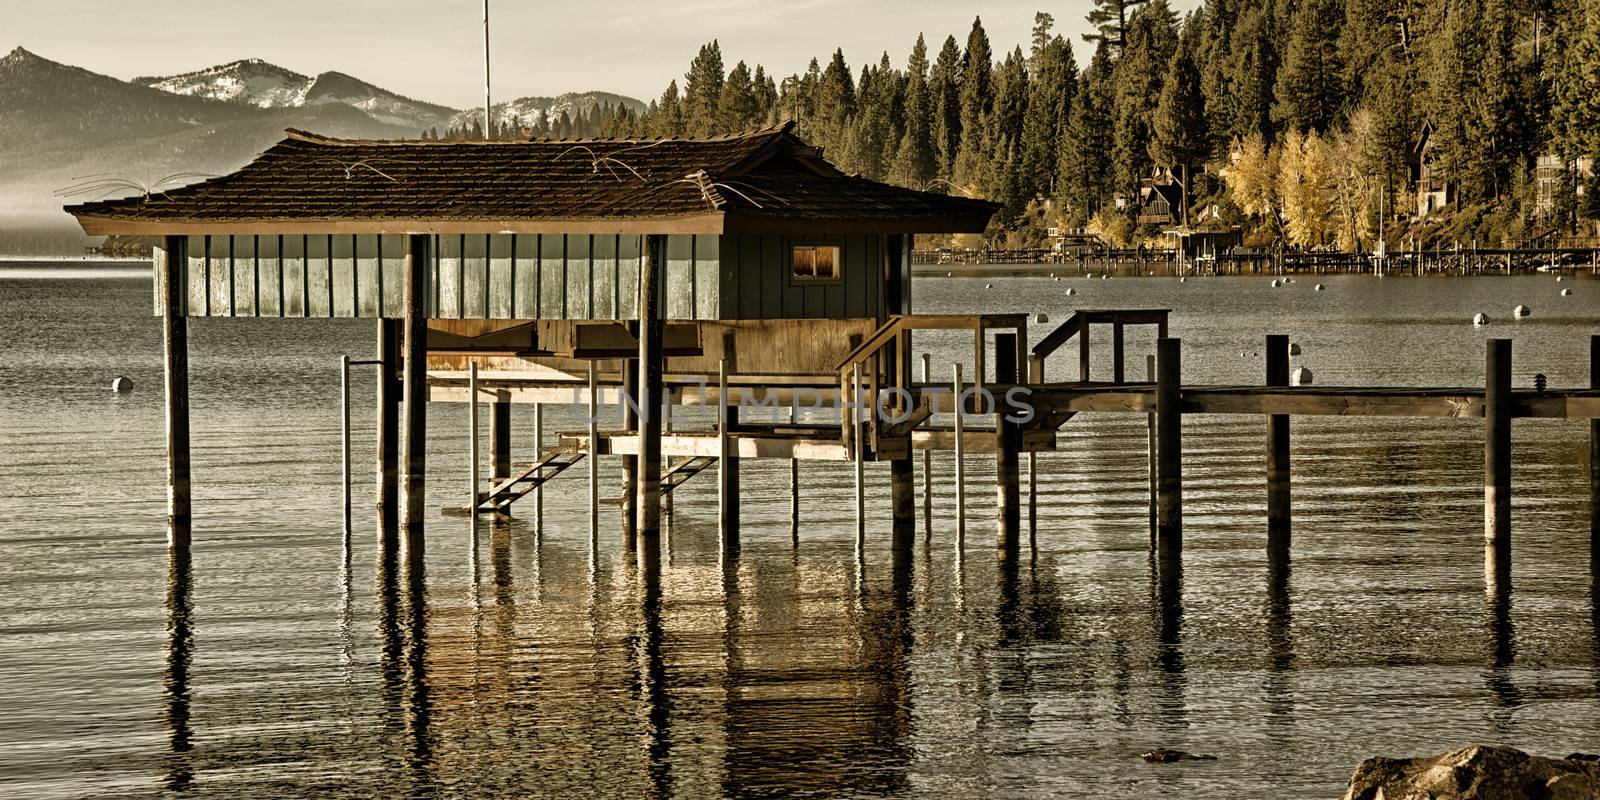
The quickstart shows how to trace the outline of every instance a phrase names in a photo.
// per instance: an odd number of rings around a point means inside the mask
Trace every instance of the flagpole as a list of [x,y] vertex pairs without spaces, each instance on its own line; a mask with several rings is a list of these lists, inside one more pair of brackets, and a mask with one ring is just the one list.
[[489,19],[489,0],[484,0],[483,5],[484,73],[484,95],[485,99],[484,118],[484,135],[486,141],[493,138],[490,72],[490,42]]

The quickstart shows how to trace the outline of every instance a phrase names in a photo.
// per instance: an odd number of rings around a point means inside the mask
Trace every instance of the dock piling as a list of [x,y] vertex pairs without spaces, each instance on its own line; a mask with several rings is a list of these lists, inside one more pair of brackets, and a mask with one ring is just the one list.
[[856,532],[858,550],[864,543],[865,530],[864,469],[866,438],[866,427],[864,423],[867,412],[865,408],[861,386],[860,362],[852,366],[850,400],[854,412],[851,425],[851,450],[853,458],[854,476]]
[[727,372],[727,359],[722,359],[718,367],[718,451],[719,455],[718,466],[719,529],[724,553],[737,553],[739,541],[739,485],[738,460],[732,438],[732,433],[738,423],[738,407],[736,402],[730,400]]
[[637,304],[639,323],[638,352],[639,390],[643,399],[641,407],[646,410],[639,426],[637,484],[635,492],[638,504],[638,531],[641,566],[659,563],[659,540],[661,528],[661,495],[660,490],[663,381],[662,320],[659,307],[661,278],[660,257],[665,237],[649,235],[644,237],[641,248],[639,290]]
[[191,515],[190,438],[188,375],[187,320],[182,310],[187,288],[188,238],[183,236],[166,236],[158,264],[161,298],[165,398],[164,411],[167,440],[167,476],[168,544],[174,555],[187,561],[190,545]]
[[481,461],[480,446],[480,428],[478,394],[478,365],[476,361],[471,361],[468,370],[468,396],[469,436],[468,459],[469,492],[468,499],[469,519],[473,520],[474,531],[477,511],[481,496],[480,465]]
[[956,549],[959,554],[964,548],[965,500],[964,496],[965,480],[964,453],[964,411],[962,399],[963,381],[961,364],[952,364],[953,373],[954,447],[955,479],[954,483],[955,501],[955,529]]
[[587,363],[588,398],[587,407],[587,427],[588,441],[587,462],[589,521],[591,544],[597,549],[599,525],[599,500],[598,471],[599,439],[598,426],[599,412],[599,393],[596,361],[590,359]]
[[423,233],[407,236],[403,354],[404,408],[402,426],[405,434],[402,444],[403,477],[402,481],[405,545],[409,564],[420,565],[424,550],[426,447],[426,409],[429,391],[427,383],[427,302],[432,237]]
[[[1270,414],[1267,423],[1267,508],[1269,545],[1274,551],[1287,548],[1291,525],[1290,419],[1287,414]],[[1289,340],[1287,335],[1267,335],[1266,340],[1266,386],[1288,386],[1290,382]]]
[[[637,467],[637,455],[624,455],[621,459],[623,478],[621,490],[622,534],[625,550],[631,551],[634,547],[637,530],[637,500],[635,494]],[[637,359],[626,359],[621,363],[622,415],[623,429],[630,434],[637,434],[639,421],[638,406],[639,399]],[[637,334],[637,325],[630,322],[630,328]]]
[[[998,548],[1002,557],[1015,558],[1019,550],[1020,514],[1019,479],[1020,428],[1008,418],[1009,414],[1001,403],[995,402],[995,417],[998,523]],[[995,335],[995,385],[1017,384],[1019,366],[1016,354],[1016,334],[1000,333]]]
[[[511,476],[512,449],[511,440],[511,403],[503,392],[497,392],[490,406],[490,483],[495,486]],[[509,502],[495,509],[495,516],[509,515],[512,508]]]
[[[932,453],[931,448],[923,451],[922,458],[922,470],[923,476],[922,499],[925,538],[931,539],[932,531]],[[923,384],[931,384],[931,358],[929,353],[923,353],[920,358],[921,364],[921,380]]]
[[377,463],[379,542],[381,553],[392,554],[397,551],[399,476],[400,422],[402,389],[400,349],[402,321],[384,317],[377,322],[377,360],[379,364],[377,383],[377,416],[376,459]]
[[343,535],[347,544],[352,532],[352,501],[351,494],[352,474],[351,451],[350,378],[351,360],[348,355],[340,355],[341,383],[341,483],[343,507]]
[[1510,549],[1511,493],[1511,405],[1512,340],[1508,339],[1492,339],[1487,342],[1485,379],[1486,383],[1484,411],[1486,430],[1485,455],[1485,539],[1495,552],[1509,558]]
[[1157,544],[1164,553],[1178,553],[1182,548],[1181,401],[1181,339],[1164,337],[1157,340],[1156,428],[1157,438]]
[[[1593,562],[1600,565],[1600,419],[1589,419],[1589,484],[1591,552]],[[1591,335],[1589,352],[1590,364],[1589,389],[1600,390],[1600,334]]]

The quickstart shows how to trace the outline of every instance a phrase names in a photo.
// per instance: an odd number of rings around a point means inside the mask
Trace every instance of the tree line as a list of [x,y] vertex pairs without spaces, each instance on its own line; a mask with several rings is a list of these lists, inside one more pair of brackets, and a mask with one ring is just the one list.
[[[1206,224],[1239,225],[1258,238],[1305,245],[1372,246],[1379,230],[1434,236],[1506,237],[1573,228],[1600,217],[1600,186],[1586,166],[1600,151],[1600,0],[1208,0],[1181,19],[1165,0],[1096,0],[1080,66],[1073,43],[1055,32],[1051,14],[1037,13],[1028,45],[996,53],[979,18],[962,39],[950,34],[934,49],[920,34],[901,65],[887,55],[853,68],[840,50],[781,80],[741,61],[727,70],[717,41],[700,47],[681,84],[674,79],[640,116],[615,107],[589,123],[594,135],[628,137],[706,136],[792,120],[802,135],[848,173],[932,191],[987,197],[1005,204],[987,236],[1013,245],[1038,242],[1047,226],[1089,226],[1123,242],[1154,231],[1136,224],[1139,192],[1153,177],[1171,175],[1184,190],[1180,219],[1204,212]],[[1453,191],[1446,213],[1419,222],[1411,180],[1418,146],[1426,140],[1434,178],[1447,178]],[[1537,203],[1536,168],[1541,156],[1554,165],[1555,185],[1546,204]]]

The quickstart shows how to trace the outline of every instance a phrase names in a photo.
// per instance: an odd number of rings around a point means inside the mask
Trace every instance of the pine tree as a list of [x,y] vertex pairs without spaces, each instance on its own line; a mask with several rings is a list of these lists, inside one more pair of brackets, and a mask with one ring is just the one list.
[[1308,130],[1328,131],[1338,122],[1343,103],[1343,88],[1346,78],[1340,56],[1339,37],[1344,18],[1341,0],[1301,0],[1292,20],[1291,32],[1278,76],[1275,116],[1285,127],[1304,132]]
[[728,73],[717,102],[717,110],[720,120],[718,127],[724,133],[738,132],[757,126],[761,119],[761,111],[749,68],[741,61]]
[[1084,41],[1097,44],[1104,43],[1111,45],[1119,50],[1126,46],[1126,35],[1129,13],[1150,0],[1095,0],[1096,8],[1086,16],[1086,20],[1096,28],[1097,32],[1083,35]]
[[691,62],[684,89],[684,123],[690,136],[709,136],[716,131],[722,118],[717,105],[721,95],[725,78],[723,62],[719,43],[715,40],[701,48],[695,59]]
[[1154,119],[1149,155],[1156,163],[1165,165],[1180,174],[1183,197],[1182,224],[1188,226],[1190,168],[1204,160],[1211,150],[1204,103],[1205,99],[1201,90],[1199,71],[1189,44],[1179,48],[1174,54],[1167,69]]
[[930,112],[932,117],[929,130],[933,140],[936,166],[936,177],[946,180],[951,180],[961,137],[960,97],[961,65],[961,51],[954,37],[948,35],[936,60],[930,70],[929,83]]
[[1070,44],[1060,36],[1054,36],[1034,55],[1026,114],[1022,129],[1020,174],[1023,181],[1022,189],[1031,196],[1053,196],[1058,172],[1057,161],[1064,129],[1067,124],[1073,99],[1077,92],[1078,76]]
[[1049,45],[1054,37],[1052,33],[1055,20],[1051,14],[1044,12],[1036,12],[1031,37],[1030,58],[1029,63],[1030,69],[1036,69],[1038,59],[1043,50]]
[[1551,123],[1554,142],[1563,159],[1570,162],[1580,157],[1600,156],[1600,0],[1573,0],[1556,31],[1562,46],[1552,61],[1554,106]]
[[850,69],[843,58],[842,49],[836,49],[828,66],[822,73],[818,82],[815,98],[814,141],[829,150],[842,150],[847,142],[847,135],[855,114],[857,102],[855,88]]
[[983,165],[978,172],[982,179],[978,182],[984,193],[1009,205],[1024,194],[1029,195],[1021,201],[1024,205],[1031,196],[1026,190],[1027,181],[1021,179],[1020,139],[1025,124],[1029,92],[1029,83],[1024,57],[1018,47],[1010,53],[993,75],[994,101],[985,122]]
[[1126,43],[1113,71],[1113,131],[1115,144],[1113,149],[1114,177],[1120,192],[1131,198],[1137,195],[1142,180],[1149,174],[1152,164],[1148,155],[1156,104],[1160,95],[1162,80],[1177,43],[1176,23],[1165,0],[1154,0],[1135,13],[1129,21]]
[[925,39],[919,34],[908,63],[904,110],[905,128],[898,144],[889,179],[894,183],[915,188],[923,188],[934,178],[937,167],[931,127],[932,115],[928,81],[928,65]]
[[1097,213],[1112,195],[1110,160],[1112,145],[1111,85],[1113,69],[1109,43],[1101,43],[1096,49],[1088,68],[1084,71],[1062,140],[1059,156],[1058,196],[1073,218],[1081,224]]
[[650,135],[660,138],[669,138],[681,136],[685,133],[682,106],[676,81],[672,80],[664,92],[651,115]]
[[988,38],[980,19],[975,18],[963,56],[960,92],[960,141],[952,171],[952,181],[965,189],[975,189],[983,180],[986,154],[990,151],[984,139],[987,132],[986,120],[993,102],[992,73],[992,53]]
[[774,121],[773,115],[778,96],[777,87],[773,80],[765,71],[763,66],[758,63],[751,81],[752,91],[756,106],[756,114],[755,121],[761,124],[767,124]]

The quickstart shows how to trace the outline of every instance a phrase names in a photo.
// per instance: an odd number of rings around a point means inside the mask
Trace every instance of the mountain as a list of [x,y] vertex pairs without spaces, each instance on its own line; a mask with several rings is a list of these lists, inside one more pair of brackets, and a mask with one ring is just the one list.
[[276,108],[302,105],[308,88],[314,79],[258,59],[248,59],[169,77],[137,77],[130,82],[174,94],[240,103],[260,108]]
[[[46,231],[75,243],[75,222],[60,210],[64,204],[131,194],[173,175],[185,175],[161,185],[170,186],[233,171],[282,138],[285,127],[350,138],[415,138],[428,127],[443,131],[466,112],[412,99],[334,71],[311,77],[253,58],[179,75],[122,80],[50,60],[18,47],[0,59],[0,253],[17,247],[7,241],[38,241],[38,237],[16,237],[16,231]],[[531,123],[533,115],[585,109],[607,102],[644,108],[636,99],[597,92],[517,100],[503,106]],[[62,193],[95,181],[116,181],[121,187],[86,193]]]
[[322,104],[345,105],[365,111],[380,122],[411,128],[418,132],[432,126],[447,125],[455,110],[444,106],[413,100],[340,72],[324,72],[312,78],[258,59],[247,59],[174,76],[136,78],[131,82],[174,94],[230,102],[266,109],[303,107]]
[[[594,108],[602,105],[625,106],[637,114],[642,113],[646,108],[645,104],[635,98],[604,92],[593,91],[580,93],[567,93],[554,97],[529,96],[494,105],[496,125],[514,123],[526,128],[532,128],[542,120],[555,121],[564,111],[570,117],[576,117],[579,112],[588,113]],[[470,127],[474,121],[481,121],[483,114],[482,106],[456,113],[442,129]]]

